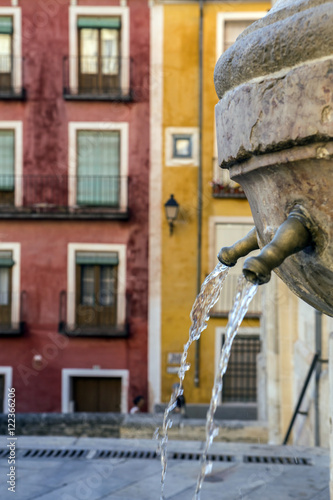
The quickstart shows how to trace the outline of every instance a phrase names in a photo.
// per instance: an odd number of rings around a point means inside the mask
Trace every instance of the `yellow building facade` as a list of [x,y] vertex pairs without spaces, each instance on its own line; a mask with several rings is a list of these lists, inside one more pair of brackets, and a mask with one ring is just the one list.
[[[179,359],[189,335],[191,309],[201,283],[217,264],[217,253],[221,246],[228,246],[247,233],[253,225],[250,207],[242,192],[217,165],[216,154],[214,108],[218,100],[214,87],[214,67],[219,56],[248,25],[265,15],[271,6],[271,2],[205,1],[200,12],[200,2],[157,2],[152,2],[151,15],[151,166],[150,193],[150,305],[149,363],[150,409],[156,404],[169,402],[172,387],[178,380],[177,374]],[[225,415],[233,415],[235,409],[250,419],[258,419],[268,426],[270,441],[278,443],[287,429],[312,351],[302,351],[302,346],[307,344],[306,333],[310,323],[314,327],[315,315],[314,310],[300,302],[277,278],[273,278],[270,284],[262,288],[253,302],[239,332],[225,382],[223,399]],[[241,273],[241,263],[230,271],[219,301],[214,309],[206,330],[201,335],[200,343],[191,345],[188,358],[191,367],[184,379],[184,393],[187,404],[205,408],[209,402],[229,311],[232,305],[238,277]],[[163,207],[172,195],[179,205],[179,212],[171,234]],[[295,369],[295,359],[302,365],[298,373]],[[329,328],[325,319],[323,329]]]

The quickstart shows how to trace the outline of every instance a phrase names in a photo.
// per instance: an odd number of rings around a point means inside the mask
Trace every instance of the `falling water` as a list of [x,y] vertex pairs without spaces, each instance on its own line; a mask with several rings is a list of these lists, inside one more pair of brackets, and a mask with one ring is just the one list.
[[[183,381],[185,377],[185,373],[189,370],[190,364],[186,362],[189,348],[194,341],[199,339],[202,331],[206,329],[210,310],[214,306],[218,299],[225,279],[228,273],[229,268],[219,262],[213,271],[207,277],[203,283],[200,292],[196,298],[190,316],[192,323],[189,332],[189,339],[184,346],[180,367],[178,372],[178,376],[180,380],[178,390],[172,393],[170,401],[164,413],[162,435],[159,446],[161,457],[161,465],[162,469],[161,480],[161,491],[160,500],[164,500],[164,489],[167,466],[167,452],[168,430],[172,425],[172,421],[169,417],[170,413],[177,407],[177,398],[183,394]],[[155,436],[158,437],[158,428],[155,432]]]
[[210,472],[212,468],[212,463],[208,462],[207,455],[214,438],[218,433],[218,427],[214,422],[214,417],[218,402],[218,397],[221,392],[223,383],[223,376],[226,371],[230,355],[232,344],[241,323],[248,309],[249,305],[257,290],[258,286],[247,281],[243,277],[239,279],[237,291],[233,308],[229,314],[229,318],[225,337],[225,341],[221,353],[218,368],[216,375],[209,409],[207,413],[206,428],[206,439],[205,448],[201,460],[201,467],[197,482],[195,493],[193,500],[200,500],[200,493],[204,479],[206,474]]

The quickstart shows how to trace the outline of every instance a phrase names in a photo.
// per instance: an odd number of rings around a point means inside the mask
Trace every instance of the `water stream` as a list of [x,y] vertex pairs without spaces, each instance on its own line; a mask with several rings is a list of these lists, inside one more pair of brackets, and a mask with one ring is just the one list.
[[202,455],[200,472],[198,476],[195,494],[192,500],[200,500],[200,494],[204,479],[206,475],[212,471],[212,463],[208,461],[208,452],[214,438],[218,433],[218,427],[214,422],[214,416],[218,404],[219,394],[221,393],[223,384],[223,375],[225,374],[230,356],[232,344],[241,323],[248,309],[249,305],[257,290],[258,285],[249,282],[242,276],[239,280],[233,308],[229,314],[228,324],[226,329],[225,340],[221,353],[218,368],[216,375],[209,409],[207,413],[206,426],[206,441],[204,451]]
[[[177,398],[183,394],[183,382],[186,373],[189,369],[190,365],[187,361],[188,351],[191,345],[194,341],[199,339],[202,331],[207,328],[207,322],[209,319],[209,312],[218,300],[224,281],[228,273],[229,268],[219,262],[214,269],[207,277],[203,283],[200,292],[196,298],[190,316],[192,323],[189,332],[189,338],[184,347],[179,370],[178,375],[180,382],[178,389],[172,393],[170,401],[164,413],[162,431],[162,435],[160,439],[159,448],[161,459],[162,474],[161,475],[161,489],[160,500],[164,500],[164,489],[167,466],[167,452],[168,430],[173,425],[169,414],[177,407]],[[155,432],[155,436],[159,437],[158,428]]]

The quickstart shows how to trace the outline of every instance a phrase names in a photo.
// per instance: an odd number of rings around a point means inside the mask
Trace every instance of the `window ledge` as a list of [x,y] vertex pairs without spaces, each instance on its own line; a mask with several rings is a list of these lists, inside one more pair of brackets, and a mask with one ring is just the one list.
[[11,91],[0,90],[0,100],[16,100],[22,101],[26,100],[27,97],[25,89],[21,89],[19,92]]
[[0,206],[0,219],[45,219],[72,220],[99,220],[103,219],[110,220],[129,220],[129,211],[125,210],[102,208],[98,209],[94,208],[82,208],[78,209],[71,207],[58,207],[50,205],[51,206],[29,207]]
[[98,326],[94,327],[90,326],[76,326],[73,328],[69,328],[69,326],[61,322],[59,324],[59,333],[60,333],[68,337],[76,338],[79,337],[102,338],[127,338],[129,335],[129,330],[128,325],[110,326]]
[[110,93],[101,94],[85,93],[74,93],[69,90],[71,89],[64,89],[63,94],[65,100],[76,101],[101,101],[130,102],[134,100],[132,92],[130,91],[123,92],[118,90],[114,92],[110,91]]

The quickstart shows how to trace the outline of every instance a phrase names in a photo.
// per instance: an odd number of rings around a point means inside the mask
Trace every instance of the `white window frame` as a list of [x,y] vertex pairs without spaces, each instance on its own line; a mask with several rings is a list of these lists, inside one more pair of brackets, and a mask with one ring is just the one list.
[[250,12],[245,11],[241,12],[221,12],[217,13],[217,17],[216,34],[216,60],[218,60],[221,55],[225,50],[224,45],[224,39],[225,25],[226,21],[256,21],[267,15],[267,11],[254,11]]
[[67,368],[62,370],[62,413],[73,413],[74,411],[72,400],[72,378],[79,377],[98,377],[121,378],[121,413],[128,413],[128,396],[129,374],[129,370],[99,369],[77,369]]
[[[226,326],[221,327],[215,327],[215,345],[214,362],[215,360],[214,367],[214,380],[217,374],[221,350],[221,343],[222,337],[226,332]],[[236,340],[238,335],[257,335],[261,340],[261,330],[259,324],[258,327],[240,327],[236,336]],[[243,402],[234,402],[236,403],[228,402],[224,403],[222,400],[222,392],[219,395],[219,404],[228,405],[233,405],[233,404],[245,406],[248,405],[252,406],[254,405],[258,405],[258,397],[256,403],[250,402],[249,403]],[[257,381],[257,387],[258,385],[258,379]]]
[[14,60],[13,71],[13,87],[19,89],[19,92],[21,92],[22,84],[22,39],[21,16],[21,7],[0,7],[0,16],[11,16],[13,19],[13,45],[12,52]]
[[[165,162],[166,166],[174,167],[185,166],[190,166],[197,167],[199,163],[199,129],[196,127],[167,127],[165,130]],[[174,157],[173,154],[174,147],[173,140],[173,135],[184,135],[191,136],[192,142],[192,156],[189,158],[184,158]]]
[[78,53],[78,35],[77,20],[79,16],[116,16],[121,18],[121,54],[120,56],[122,60],[121,73],[121,87],[124,92],[129,88],[129,69],[130,65],[129,56],[129,8],[126,6],[78,6],[70,5],[69,10],[69,85],[72,93],[77,92],[78,86],[78,67],[77,63]]
[[68,152],[69,156],[68,161],[68,173],[69,177],[68,186],[68,202],[70,207],[77,206],[76,198],[77,192],[76,194],[77,160],[77,132],[83,130],[98,131],[102,132],[107,131],[120,131],[120,169],[119,173],[120,179],[120,190],[119,209],[124,212],[127,208],[128,200],[127,179],[128,173],[129,134],[129,124],[126,122],[69,122],[69,127],[68,131],[69,137],[69,145]]
[[8,390],[12,388],[13,369],[9,366],[0,366],[0,375],[4,375],[5,380],[4,385],[4,391],[3,410],[2,408],[3,413],[7,414],[9,413],[8,404]]
[[11,321],[12,325],[19,325],[20,321],[20,279],[21,257],[21,243],[0,243],[0,251],[11,251],[14,263],[12,267],[12,282],[11,315]]
[[0,130],[13,130],[15,138],[14,139],[14,202],[16,207],[22,206],[22,202],[23,194],[22,190],[23,182],[22,176],[23,170],[23,123],[20,121],[0,121]]
[[70,329],[74,329],[75,325],[76,291],[76,253],[80,251],[93,252],[117,252],[119,261],[118,265],[117,286],[117,326],[125,326],[126,316],[126,299],[125,295],[126,291],[126,244],[103,244],[81,243],[68,243],[68,249],[67,278],[67,324]]

